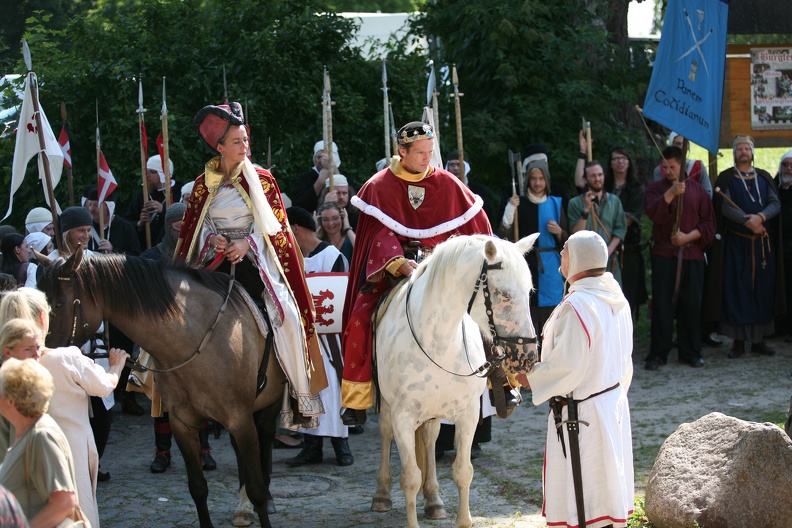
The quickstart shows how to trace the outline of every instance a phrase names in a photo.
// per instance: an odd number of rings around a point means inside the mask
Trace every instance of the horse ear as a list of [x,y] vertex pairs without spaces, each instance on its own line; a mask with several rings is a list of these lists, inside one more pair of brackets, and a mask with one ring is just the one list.
[[497,254],[497,247],[492,239],[488,239],[485,244],[484,252],[486,257],[488,261],[492,261],[496,258]]
[[53,260],[34,249],[32,250],[38,264],[39,265],[45,268],[50,266]]
[[523,255],[531,251],[536,241],[540,235],[538,232],[523,238],[516,243],[517,247]]
[[75,271],[80,265],[83,258],[83,250],[80,244],[77,249],[66,261],[60,272],[60,276],[67,276],[72,275]]

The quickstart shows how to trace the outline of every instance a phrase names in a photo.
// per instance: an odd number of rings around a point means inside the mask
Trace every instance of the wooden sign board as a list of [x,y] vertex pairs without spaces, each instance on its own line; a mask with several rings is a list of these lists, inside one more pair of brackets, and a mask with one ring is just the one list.
[[752,73],[751,48],[792,48],[792,44],[762,44],[760,45],[727,45],[727,52],[723,104],[720,139],[719,144],[720,148],[731,148],[731,141],[737,134],[747,134],[752,136],[755,140],[757,148],[772,147],[789,147],[792,143],[792,130],[787,129],[775,130],[753,130],[752,125],[751,114],[753,107],[752,103],[751,80]]

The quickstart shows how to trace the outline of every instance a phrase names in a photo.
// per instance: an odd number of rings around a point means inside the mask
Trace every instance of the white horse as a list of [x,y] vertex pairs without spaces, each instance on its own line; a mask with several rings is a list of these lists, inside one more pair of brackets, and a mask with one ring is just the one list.
[[408,527],[417,528],[416,497],[422,481],[416,453],[416,440],[425,445],[425,481],[423,486],[426,519],[440,519],[446,516],[437,481],[434,448],[442,418],[456,423],[457,455],[453,465],[453,477],[459,491],[459,506],[456,522],[458,527],[469,527],[472,523],[469,507],[469,490],[473,475],[470,453],[473,435],[479,418],[480,398],[486,387],[486,378],[475,373],[486,361],[483,339],[505,349],[504,367],[513,372],[528,371],[537,360],[535,332],[530,318],[529,295],[532,288],[531,273],[524,257],[537,238],[536,233],[516,243],[485,236],[463,236],[452,238],[440,245],[412,274],[408,283],[397,292],[377,323],[375,347],[381,405],[379,424],[382,440],[381,460],[377,491],[372,502],[372,510],[382,512],[391,510],[391,476],[389,463],[392,441],[396,441],[402,466],[400,482],[406,501]]

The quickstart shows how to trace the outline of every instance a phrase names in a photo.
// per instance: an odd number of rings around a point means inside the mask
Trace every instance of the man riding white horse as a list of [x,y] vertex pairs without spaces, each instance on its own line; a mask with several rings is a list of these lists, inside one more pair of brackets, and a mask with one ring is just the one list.
[[372,345],[371,316],[380,297],[391,288],[391,280],[409,276],[415,268],[420,254],[426,255],[437,245],[455,234],[492,234],[491,228],[483,207],[482,199],[471,192],[450,172],[429,165],[436,140],[432,127],[422,122],[410,122],[398,131],[398,154],[391,159],[390,166],[374,175],[352,199],[352,204],[361,211],[345,304],[343,345],[344,353],[344,373],[342,383],[342,406],[346,408],[342,415],[345,425],[357,425],[366,422],[366,410],[373,405],[373,394],[371,352]]

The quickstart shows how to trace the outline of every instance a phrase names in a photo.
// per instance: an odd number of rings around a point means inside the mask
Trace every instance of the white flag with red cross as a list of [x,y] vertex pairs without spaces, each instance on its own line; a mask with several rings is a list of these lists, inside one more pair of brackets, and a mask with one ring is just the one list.
[[[64,157],[60,146],[49,124],[43,109],[39,107],[39,113],[41,129],[38,128],[32,92],[32,86],[36,85],[36,77],[34,72],[29,72],[27,76],[23,102],[21,108],[14,154],[10,192],[9,207],[6,214],[0,221],[4,220],[12,213],[13,196],[22,184],[28,164],[31,158],[38,155],[39,178],[43,181],[45,201],[51,207],[44,177],[44,163],[48,161],[51,175],[53,190],[59,182],[62,172]],[[39,135],[43,138],[44,148],[42,151]],[[59,215],[61,211],[56,202],[54,206]]]
[[61,148],[63,155],[64,161],[64,165],[68,168],[72,168],[71,157],[70,143],[68,134],[64,125],[58,138],[58,142]]
[[105,198],[115,190],[117,186],[117,182],[114,177],[105,158],[104,154],[100,150],[99,155],[98,187],[98,201],[100,204],[105,201]]

